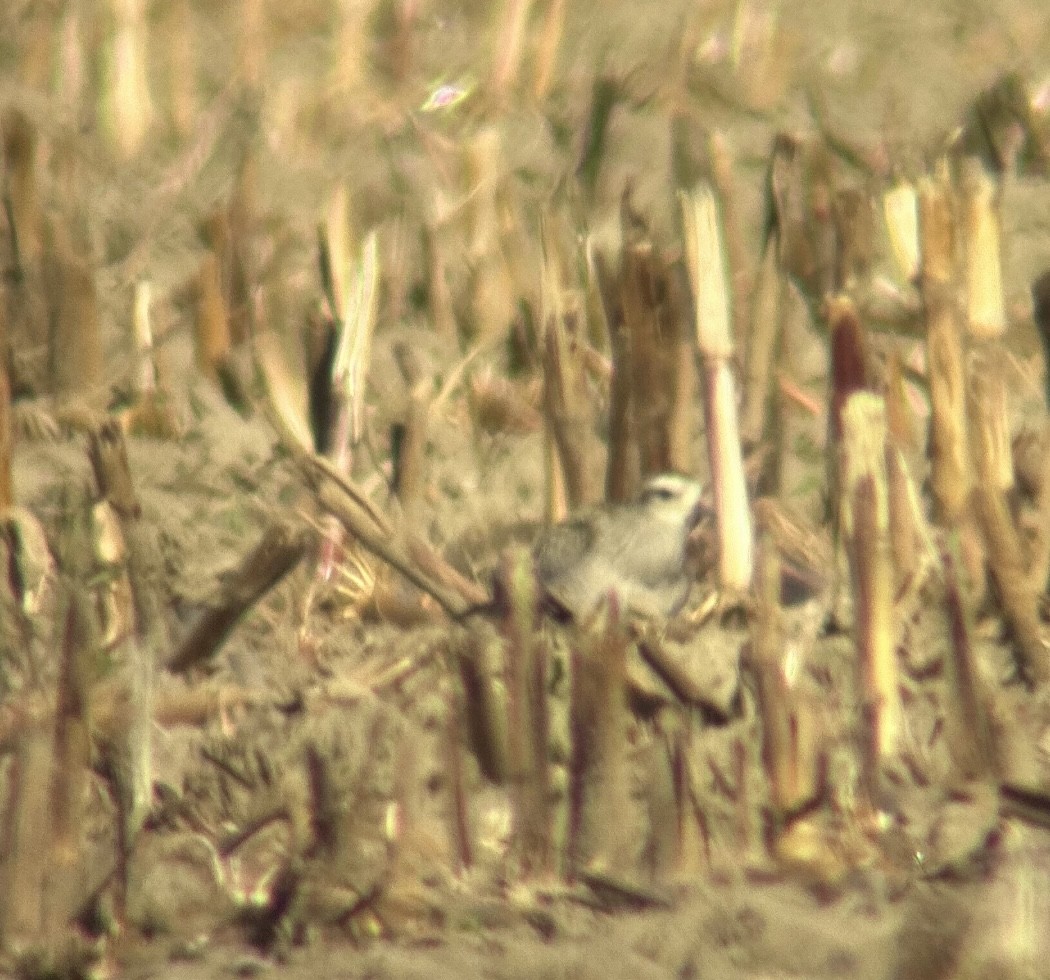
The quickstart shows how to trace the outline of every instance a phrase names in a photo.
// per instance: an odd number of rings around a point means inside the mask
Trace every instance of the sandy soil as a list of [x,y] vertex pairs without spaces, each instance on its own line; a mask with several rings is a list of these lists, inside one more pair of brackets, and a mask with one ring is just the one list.
[[[545,496],[538,371],[486,339],[527,328],[541,308],[540,214],[554,214],[577,249],[585,230],[604,241],[617,219],[625,184],[658,249],[679,254],[672,119],[684,118],[690,147],[703,147],[705,127],[723,132],[732,153],[738,219],[752,275],[760,254],[766,165],[777,131],[814,132],[813,103],[858,147],[914,176],[964,121],[974,96],[1008,69],[1022,72],[1038,96],[1050,81],[1050,12],[1037,2],[614,3],[570,3],[550,90],[533,95],[546,4],[532,12],[520,81],[497,98],[491,72],[501,17],[488,3],[391,0],[351,19],[340,46],[338,3],[262,2],[254,37],[247,4],[152,4],[149,73],[156,113],[145,144],[125,159],[114,144],[97,90],[106,65],[78,54],[76,36],[109,35],[92,3],[59,5],[43,61],[34,57],[34,8],[16,1],[0,10],[0,106],[19,108],[38,131],[41,209],[95,276],[100,344],[97,373],[50,394],[45,354],[12,325],[15,371],[14,501],[37,518],[55,554],[76,492],[93,485],[81,415],[131,401],[136,363],[130,335],[134,284],[150,280],[158,366],[176,434],[128,436],[128,459],[150,544],[169,655],[220,591],[222,582],[276,520],[317,514],[299,468],[268,416],[242,341],[230,361],[250,396],[240,413],[194,360],[202,223],[232,200],[247,200],[257,331],[273,335],[301,389],[322,301],[316,232],[335,187],[346,184],[353,230],[379,229],[382,286],[362,445],[352,475],[390,513],[391,425],[405,418],[411,396],[397,362],[407,346],[436,399],[430,411],[419,529],[441,554],[483,587],[502,549],[541,523]],[[467,752],[458,659],[464,649],[496,643],[492,627],[454,625],[363,551],[366,576],[316,588],[314,552],[249,612],[208,664],[155,682],[168,714],[151,727],[154,791],[149,819],[132,852],[123,924],[97,940],[102,966],[131,976],[496,977],[1034,977],[1044,975],[1050,895],[1050,837],[1003,812],[993,788],[957,780],[945,734],[947,622],[937,584],[927,582],[898,607],[908,745],[892,774],[894,821],[878,837],[827,825],[853,814],[858,711],[850,633],[824,636],[825,593],[787,611],[788,651],[806,661],[801,686],[826,717],[828,800],[820,838],[775,861],[764,846],[769,804],[753,688],[737,667],[751,634],[746,618],[683,626],[678,649],[718,711],[663,709],[631,714],[622,873],[612,887],[522,875],[513,845],[510,797]],[[1017,427],[1042,425],[1042,368],[1028,285],[1050,262],[1050,183],[1022,168],[1003,192],[1004,271]],[[1011,681],[1011,649],[992,606],[977,624],[975,649],[1010,737],[1001,750],[1032,787],[1047,788],[1048,699]],[[39,666],[35,680],[11,628],[3,631],[0,708],[54,685],[63,578],[55,572],[29,622]],[[822,409],[815,418],[792,409],[795,446],[784,502],[816,528],[822,501]],[[113,861],[116,814],[101,775],[91,775],[78,877],[99,882]],[[595,77],[617,78],[621,91],[591,189],[581,168]],[[827,351],[809,325],[794,333],[783,364],[800,388],[824,406]],[[672,754],[679,749],[703,828],[677,840],[666,831]],[[552,675],[551,754],[559,807],[565,798],[568,679]],[[507,379],[518,416],[483,426],[466,390]],[[0,762],[0,813],[10,808],[18,753],[5,743]],[[467,792],[469,868],[453,829],[458,788]],[[888,177],[838,162],[844,182],[875,190]],[[189,69],[187,117],[180,127],[168,94]],[[447,109],[423,109],[442,82],[465,93]],[[692,594],[695,609],[715,588],[709,559]],[[393,601],[378,614],[368,592],[376,575]],[[692,442],[697,475],[707,468],[701,423]],[[445,262],[446,299],[435,294],[434,255]],[[120,903],[111,885],[97,902],[104,920]],[[894,278],[883,235],[874,266]],[[242,92],[256,53],[257,88]],[[552,651],[566,641],[548,626]]]

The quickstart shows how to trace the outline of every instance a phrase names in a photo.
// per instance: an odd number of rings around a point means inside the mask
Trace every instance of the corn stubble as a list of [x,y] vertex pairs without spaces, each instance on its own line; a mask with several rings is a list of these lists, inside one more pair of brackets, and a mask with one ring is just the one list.
[[[877,368],[882,347],[857,298],[871,263],[873,207],[865,192],[838,182],[831,147],[782,134],[770,160],[771,225],[755,286],[737,223],[730,149],[716,133],[708,148],[712,183],[681,192],[684,264],[670,259],[624,192],[616,249],[573,254],[559,201],[546,209],[536,249],[524,242],[500,128],[485,122],[459,148],[431,132],[433,158],[455,170],[463,199],[452,204],[436,186],[421,231],[429,316],[442,337],[474,344],[463,362],[474,423],[489,435],[545,427],[548,520],[600,500],[627,501],[648,473],[690,472],[695,353],[699,350],[723,594],[752,599],[748,668],[754,679],[768,795],[755,793],[749,742],[734,731],[724,772],[737,851],[751,849],[756,814],[768,807],[771,855],[830,879],[871,859],[855,832],[877,839],[878,818],[896,807],[888,771],[904,752],[907,724],[897,663],[900,603],[934,583],[948,616],[946,739],[958,784],[1000,786],[1004,810],[1047,811],[1038,791],[1009,772],[998,742],[996,695],[981,672],[972,618],[985,600],[986,570],[1017,652],[1018,674],[1038,689],[1050,673],[1039,610],[1050,561],[1050,477],[1039,505],[1044,535],[1030,557],[1009,502],[1013,490],[1002,341],[1006,323],[995,185],[972,164],[895,187],[881,199],[898,274],[921,293],[930,407],[930,481],[935,529],[927,528],[912,467],[919,455],[901,359],[891,352],[884,379]],[[651,777],[653,877],[709,869],[713,831],[697,775],[695,716],[732,726],[661,647],[663,636],[626,621],[613,598],[587,622],[547,624],[528,552],[504,555],[502,604],[450,564],[427,539],[427,430],[443,397],[407,346],[397,362],[409,396],[393,477],[400,510],[382,510],[350,475],[365,438],[365,395],[373,328],[398,272],[379,260],[397,251],[376,230],[353,242],[346,187],[336,189],[319,230],[323,348],[306,373],[291,367],[304,344],[261,322],[256,245],[256,159],[246,152],[229,202],[206,219],[193,299],[198,371],[250,411],[251,386],[238,382],[235,351],[249,342],[275,424],[306,492],[224,578],[212,604],[177,642],[166,634],[158,558],[140,510],[120,426],[89,424],[92,507],[75,494],[62,551],[59,614],[48,642],[59,654],[49,679],[36,641],[33,685],[15,718],[0,716],[0,747],[13,753],[3,831],[0,938],[9,949],[44,948],[44,963],[88,955],[65,944],[67,926],[98,889],[81,825],[96,754],[118,807],[117,851],[100,864],[120,893],[151,800],[150,727],[159,724],[208,724],[265,696],[248,688],[159,691],[158,671],[190,676],[213,661],[234,629],[313,550],[321,579],[355,564],[356,607],[400,623],[459,621],[434,657],[445,662],[440,735],[450,782],[449,852],[429,838],[408,741],[384,829],[392,860],[375,890],[357,891],[320,866],[349,864],[361,830],[317,737],[305,747],[310,782],[297,804],[273,807],[218,843],[223,858],[276,822],[303,846],[263,890],[275,923],[285,901],[370,936],[429,914],[420,871],[451,860],[463,876],[479,862],[471,749],[484,778],[508,790],[513,874],[534,881],[560,875],[624,903],[659,903],[637,883],[639,842],[631,838],[633,737],[650,725],[660,770]],[[11,567],[28,562],[12,508],[10,390],[14,387],[91,403],[106,386],[94,262],[78,233],[40,207],[35,129],[26,115],[4,113],[4,193],[11,274],[0,323],[0,510]],[[829,333],[831,353],[827,481],[834,542],[774,531],[776,501],[761,501],[767,521],[755,555],[743,446],[780,450],[777,351],[796,288]],[[840,544],[849,568],[857,713],[846,735],[831,731],[786,661],[785,565],[801,551],[811,566],[838,564]],[[155,116],[144,70],[149,23],[139,0],[117,0],[101,116],[117,156],[130,161],[146,149]],[[521,85],[532,2],[498,4],[487,97],[504,105]],[[368,81],[365,8],[346,2],[337,11],[331,91],[358,95]],[[609,121],[623,90],[604,75],[594,82],[592,117],[575,176],[591,204],[598,194]],[[135,397],[163,408],[146,279],[134,276]],[[172,45],[165,107],[171,130],[186,133],[196,115],[193,46]],[[269,41],[259,0],[249,0],[237,60],[240,85],[261,93]],[[553,89],[566,12],[563,0],[547,2],[530,83],[538,99]],[[517,385],[473,369],[471,359],[516,346],[543,373]],[[398,3],[388,59],[396,85],[410,75],[416,4]],[[772,22],[761,28],[752,100],[772,98],[783,46]],[[568,670],[568,752],[563,788],[553,757],[559,644]],[[628,667],[640,657],[665,683],[660,706],[639,713]],[[356,676],[355,698],[397,689],[418,662]],[[37,77],[50,21],[40,15],[23,73]],[[190,4],[174,0],[161,22],[169,36],[195,23]],[[595,434],[606,393],[611,437],[603,483]],[[829,775],[827,737],[850,745],[848,770]],[[741,5],[732,42],[734,71],[749,59]],[[24,625],[36,609],[27,577],[11,600]],[[395,602],[391,569],[414,587],[407,603]],[[457,252],[467,253],[467,286],[454,290]],[[147,430],[164,438],[177,429],[162,417]],[[739,419],[735,359],[744,361]],[[539,311],[534,337],[521,310]],[[480,605],[495,623],[470,623]],[[761,487],[780,489],[775,466]],[[99,678],[100,653],[115,666]]]

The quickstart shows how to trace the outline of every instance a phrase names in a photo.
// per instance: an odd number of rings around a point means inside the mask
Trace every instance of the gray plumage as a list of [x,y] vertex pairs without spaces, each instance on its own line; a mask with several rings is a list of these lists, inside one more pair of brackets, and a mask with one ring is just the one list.
[[575,516],[542,532],[533,549],[538,579],[552,602],[574,619],[585,617],[613,591],[623,611],[661,619],[673,615],[685,603],[691,584],[686,571],[687,538],[701,516],[701,485],[688,478],[671,473],[657,475],[647,480],[637,501],[626,505],[607,505]]

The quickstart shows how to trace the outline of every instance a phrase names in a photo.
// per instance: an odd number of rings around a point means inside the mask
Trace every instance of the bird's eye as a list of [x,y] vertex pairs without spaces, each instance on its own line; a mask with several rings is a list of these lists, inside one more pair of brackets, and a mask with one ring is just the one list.
[[650,488],[647,494],[648,499],[662,500],[667,501],[674,499],[677,495],[672,489],[666,486],[658,485]]

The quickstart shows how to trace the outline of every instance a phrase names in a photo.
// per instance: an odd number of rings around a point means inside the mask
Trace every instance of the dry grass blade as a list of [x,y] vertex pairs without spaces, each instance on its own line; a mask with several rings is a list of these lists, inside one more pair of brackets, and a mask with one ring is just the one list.
[[338,519],[345,529],[365,547],[433,598],[444,611],[454,618],[463,618],[472,608],[486,603],[490,597],[485,591],[456,572],[426,543],[410,535],[399,535],[386,519],[359,489],[322,457],[304,454],[299,461],[308,484],[314,489],[320,507]]

